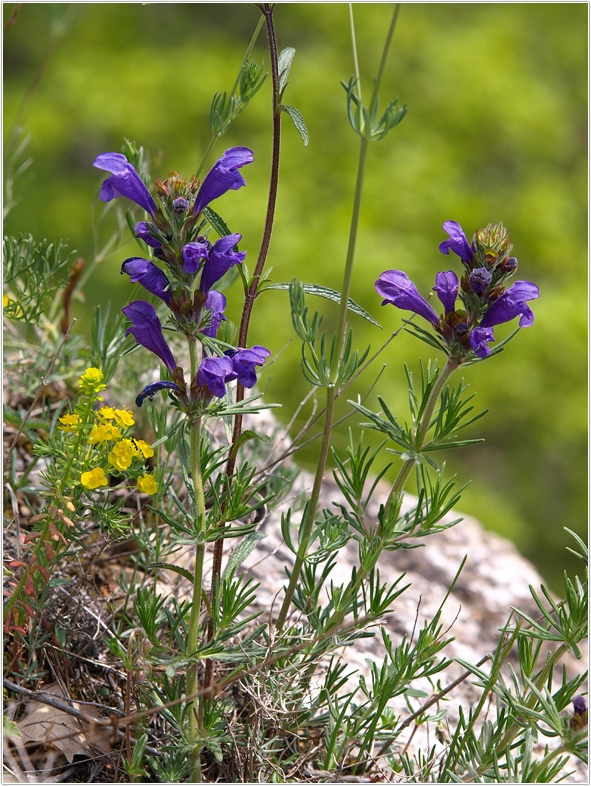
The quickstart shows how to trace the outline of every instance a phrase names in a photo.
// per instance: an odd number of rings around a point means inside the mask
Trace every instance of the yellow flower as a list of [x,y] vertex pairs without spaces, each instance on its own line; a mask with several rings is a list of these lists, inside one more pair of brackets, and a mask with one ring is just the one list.
[[138,451],[131,439],[121,439],[114,447],[108,457],[109,462],[115,467],[120,470],[125,470],[131,465],[133,457],[138,455]]
[[138,450],[143,454],[144,458],[149,458],[154,456],[154,451],[149,444],[142,440],[134,439],[135,444]]
[[137,487],[140,492],[151,495],[157,492],[158,488],[158,485],[153,476],[145,473],[137,479]]
[[80,418],[77,414],[68,414],[64,416],[59,418],[58,419],[62,425],[57,427],[58,429],[66,432],[76,432],[79,424]]
[[89,435],[88,442],[90,444],[95,444],[100,442],[113,441],[121,438],[121,432],[117,427],[107,423],[105,424],[93,427]]
[[98,415],[102,418],[108,420],[114,420],[116,416],[115,415],[115,411],[113,408],[105,406],[98,410]]
[[124,427],[129,427],[134,425],[135,421],[132,414],[129,410],[125,409],[115,409],[114,412],[114,416],[116,421],[119,426]]
[[81,483],[85,488],[93,490],[99,487],[106,486],[108,485],[108,480],[103,469],[101,467],[97,467],[87,472],[81,474]]
[[87,395],[94,395],[101,391],[106,389],[106,385],[104,383],[104,376],[101,370],[90,366],[80,378],[79,383],[80,390]]
[[5,293],[3,296],[3,310],[6,309],[8,318],[18,319],[22,318],[24,315],[23,311],[19,304],[15,301],[13,297]]

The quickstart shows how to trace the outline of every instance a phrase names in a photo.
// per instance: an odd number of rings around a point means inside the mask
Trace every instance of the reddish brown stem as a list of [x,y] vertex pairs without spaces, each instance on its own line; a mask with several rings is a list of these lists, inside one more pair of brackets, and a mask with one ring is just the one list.
[[[250,285],[246,294],[239,331],[238,347],[243,348],[247,346],[248,332],[251,315],[257,293],[258,286],[269,251],[277,198],[280,156],[280,140],[281,110],[279,106],[279,81],[277,43],[273,22],[274,4],[264,3],[260,8],[265,17],[270,57],[272,80],[272,103],[273,109],[272,132],[273,140],[269,192],[265,224],[259,253]],[[228,484],[235,469],[237,454],[237,443],[242,431],[242,415],[237,415],[234,420],[232,444],[226,468],[226,475]],[[223,551],[223,538],[215,541],[212,570],[211,598],[215,590],[215,584],[221,574]],[[210,686],[212,678],[212,662],[208,660],[206,666],[204,684],[206,688]],[[244,400],[244,386],[237,384],[236,402]],[[210,618],[208,629],[208,638],[211,639],[213,632],[213,622]]]

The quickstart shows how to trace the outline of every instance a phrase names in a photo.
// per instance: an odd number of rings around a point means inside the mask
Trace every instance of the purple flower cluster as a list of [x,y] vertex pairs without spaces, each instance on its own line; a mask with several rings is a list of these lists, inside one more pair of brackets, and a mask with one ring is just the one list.
[[[140,283],[147,292],[163,301],[172,313],[172,321],[178,331],[193,339],[214,339],[225,316],[226,297],[212,288],[234,265],[243,263],[246,255],[236,247],[243,237],[239,234],[230,234],[212,243],[201,232],[206,224],[203,211],[210,203],[230,190],[236,190],[247,184],[239,170],[254,160],[252,151],[244,147],[235,147],[226,151],[205,177],[201,185],[193,178],[186,182],[174,171],[165,181],[154,184],[161,202],[159,207],[133,165],[120,153],[103,153],[95,159],[94,166],[110,173],[100,189],[100,197],[105,203],[123,195],[149,213],[149,219],[135,224],[134,232],[150,249],[156,261],[140,257],[130,257],[123,262],[121,272],[128,275],[132,283]],[[126,332],[160,359],[169,371],[172,381],[162,380],[146,387],[135,400],[138,406],[161,389],[174,390],[187,405],[195,399],[206,403],[213,397],[224,397],[227,382],[236,380],[245,387],[252,388],[256,382],[256,366],[262,366],[271,353],[264,347],[256,346],[251,349],[227,350],[223,356],[216,356],[204,349],[202,360],[188,395],[183,373],[164,337],[162,325],[154,307],[146,301],[137,300],[122,309],[132,323]],[[166,265],[166,273],[157,262]]]
[[377,292],[384,298],[382,305],[389,303],[401,309],[412,311],[430,322],[446,343],[450,356],[460,363],[475,356],[484,359],[490,355],[489,344],[495,340],[493,327],[520,317],[519,327],[528,327],[534,323],[534,315],[527,302],[539,298],[539,288],[531,282],[518,281],[506,289],[505,282],[517,270],[517,260],[509,255],[512,247],[503,224],[491,225],[477,231],[471,244],[467,239],[460,225],[454,221],[446,221],[442,227],[450,237],[439,245],[439,250],[446,255],[451,250],[463,261],[464,273],[460,281],[454,271],[438,272],[433,289],[443,307],[443,315],[438,315],[432,306],[421,296],[413,283],[403,271],[391,270],[382,273],[375,284]]

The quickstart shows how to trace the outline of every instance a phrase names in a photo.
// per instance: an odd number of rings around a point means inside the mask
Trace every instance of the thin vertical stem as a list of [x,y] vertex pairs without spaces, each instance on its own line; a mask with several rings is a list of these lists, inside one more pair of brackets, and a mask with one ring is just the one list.
[[[191,423],[190,438],[191,472],[195,504],[195,527],[197,538],[193,584],[193,595],[186,646],[188,656],[194,655],[199,646],[200,630],[199,622],[201,606],[205,544],[205,502],[202,478],[200,449],[201,437],[201,418],[196,418]],[[191,740],[196,741],[200,735],[199,710],[192,699],[189,710],[189,729]],[[187,666],[187,695],[193,695],[197,692],[198,666],[196,662]],[[202,745],[196,743],[191,753],[194,781],[198,783],[201,779],[201,766],[200,761]],[[191,379],[194,379],[198,367],[197,344],[195,337],[188,338],[190,357]]]
[[325,417],[322,440],[311,497],[306,508],[304,525],[295,563],[276,625],[279,630],[283,628],[307,551],[312,531],[325,471],[330,444],[330,439],[334,416],[334,405],[337,392],[337,383],[342,350],[345,341],[347,308],[356,246],[361,207],[368,143],[365,138],[361,138],[355,190],[349,238],[341,296],[340,309],[337,330],[337,348],[336,352],[337,364],[331,371],[331,384],[327,389]]
[[[250,286],[247,291],[240,324],[238,347],[245,348],[247,344],[249,324],[259,282],[268,254],[274,220],[278,187],[280,151],[281,111],[279,104],[279,81],[277,43],[273,22],[274,5],[270,4],[263,4],[262,9],[263,18],[266,23],[272,76],[272,126],[273,130],[272,157],[266,219],[259,253]],[[226,475],[229,483],[235,469],[237,454],[236,445],[241,434],[242,424],[242,415],[237,415],[234,420],[232,444],[226,468]],[[215,542],[210,593],[212,597],[217,582],[221,573],[224,540],[220,538]],[[212,677],[211,663],[209,660],[206,666],[205,686],[209,687]],[[244,386],[237,384],[236,401],[241,402],[244,397]],[[213,634],[213,627],[210,620],[209,637]]]
[[[277,627],[280,631],[284,625],[309,544],[326,467],[334,415],[334,404],[338,391],[337,387],[342,353],[347,333],[347,312],[358,233],[368,149],[367,128],[365,134],[361,136],[356,180],[348,245],[343,280],[336,336],[337,340],[335,356],[337,364],[330,370],[330,384],[327,389],[327,399],[321,448],[316,470],[312,494],[306,509],[303,529],[296,559],[290,580],[278,618]],[[399,8],[395,7],[394,13],[385,42],[378,77],[374,86],[371,106],[376,105],[379,90],[391,44]],[[349,9],[353,47],[357,79],[360,75],[356,59],[356,48],[353,15],[351,5]]]

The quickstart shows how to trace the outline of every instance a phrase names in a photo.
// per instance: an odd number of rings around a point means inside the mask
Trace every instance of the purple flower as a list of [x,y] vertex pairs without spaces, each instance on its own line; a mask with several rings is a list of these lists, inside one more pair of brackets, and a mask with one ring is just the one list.
[[99,196],[102,201],[108,202],[123,195],[137,204],[153,216],[157,213],[157,206],[149,191],[132,164],[129,163],[125,156],[119,153],[103,153],[97,157],[93,163],[95,167],[112,173],[112,175],[103,182]]
[[382,273],[376,282],[375,287],[378,293],[384,298],[382,305],[389,303],[401,309],[412,311],[423,317],[436,326],[439,326],[439,318],[433,309],[420,294],[413,283],[403,271],[390,270]]
[[233,367],[232,360],[228,357],[207,357],[202,360],[196,376],[196,384],[199,386],[206,386],[213,395],[220,398],[224,397],[226,393],[226,383],[235,379],[237,375]]
[[587,707],[585,699],[582,695],[576,695],[573,700],[573,705],[575,714],[581,715],[587,711]]
[[126,335],[131,333],[139,344],[143,346],[158,356],[166,366],[171,374],[175,371],[177,364],[164,338],[160,321],[153,306],[145,301],[134,301],[122,309],[123,313],[131,320],[132,326],[126,331]]
[[477,356],[483,359],[490,355],[490,350],[487,343],[494,341],[494,333],[493,328],[486,328],[478,327],[473,329],[469,337],[469,342],[471,347]]
[[187,272],[191,274],[197,273],[201,264],[201,260],[207,260],[212,245],[207,241],[200,242],[198,241],[188,243],[183,247],[182,254],[184,262],[183,268]]
[[234,252],[233,249],[242,238],[241,234],[231,234],[216,241],[210,249],[209,254],[202,271],[199,288],[202,293],[207,294],[213,285],[224,276],[227,271],[234,265],[242,262],[245,258],[246,252]]
[[149,385],[136,397],[135,402],[138,407],[142,406],[143,401],[147,398],[151,401],[156,392],[163,389],[171,389],[179,392],[180,390],[178,385],[169,381],[159,381]]
[[208,294],[204,306],[205,309],[211,311],[210,322],[209,326],[201,330],[202,334],[210,337],[215,338],[222,320],[226,320],[224,313],[226,305],[226,299],[224,295],[212,289]]
[[535,284],[525,281],[517,281],[498,298],[489,308],[480,322],[480,327],[489,327],[510,321],[520,314],[519,327],[527,327],[532,325],[534,321],[534,315],[526,301],[537,299],[539,295],[539,289]]
[[233,353],[231,357],[233,368],[239,383],[246,388],[252,388],[256,383],[257,379],[255,366],[263,365],[271,353],[268,349],[262,346],[256,345],[250,349],[240,349]]
[[172,295],[169,287],[170,283],[163,271],[152,262],[143,258],[133,257],[125,260],[122,265],[121,272],[129,275],[131,282],[134,283],[138,282],[150,293],[160,298],[169,305],[172,299]]
[[459,286],[459,282],[456,274],[451,270],[446,272],[439,272],[436,277],[436,284],[433,288],[444,307],[446,315],[447,314],[455,311],[455,304]]
[[148,226],[146,222],[138,222],[134,227],[134,232],[136,237],[144,241],[148,245],[156,249],[161,248],[162,243],[150,234]]
[[469,281],[471,290],[480,297],[487,291],[492,279],[492,273],[485,268],[474,268],[470,274]]
[[449,234],[450,238],[442,242],[439,246],[439,250],[445,254],[449,254],[450,249],[455,253],[465,262],[469,265],[472,263],[473,251],[459,223],[450,220],[443,223],[443,229]]
[[245,147],[235,147],[227,150],[223,155],[214,165],[204,179],[196,198],[193,208],[193,214],[198,214],[212,201],[224,194],[229,190],[236,190],[245,185],[245,180],[238,170],[243,166],[250,163],[255,159],[252,151]]

